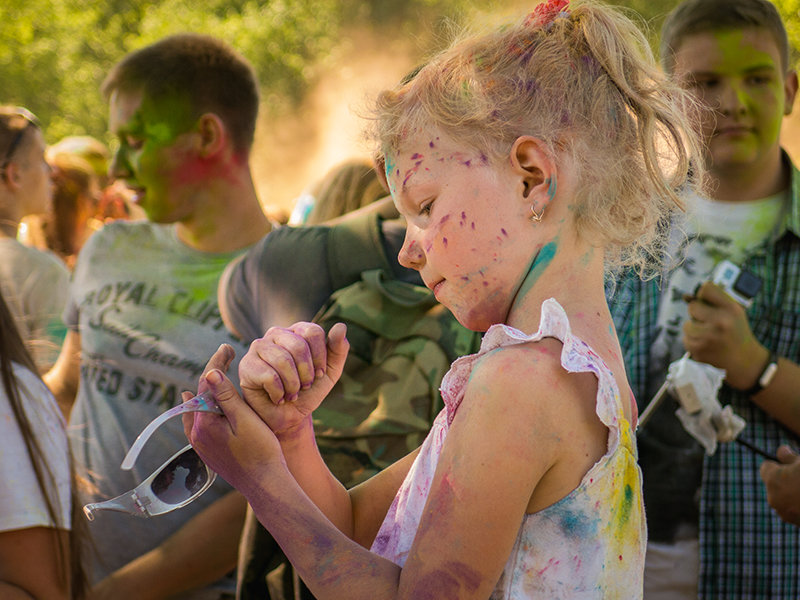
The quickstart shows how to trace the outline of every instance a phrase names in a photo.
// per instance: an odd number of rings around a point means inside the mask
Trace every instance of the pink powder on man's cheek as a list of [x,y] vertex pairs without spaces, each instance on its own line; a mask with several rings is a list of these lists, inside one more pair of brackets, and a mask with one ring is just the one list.
[[221,163],[215,160],[189,159],[182,163],[173,171],[172,176],[173,182],[177,185],[190,185],[206,181],[217,180],[221,180],[236,184],[235,169],[231,169],[229,165]]

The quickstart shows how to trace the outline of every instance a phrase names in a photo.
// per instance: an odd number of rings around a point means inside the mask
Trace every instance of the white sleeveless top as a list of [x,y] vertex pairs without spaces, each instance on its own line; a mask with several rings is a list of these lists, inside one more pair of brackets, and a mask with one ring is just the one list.
[[617,383],[605,362],[584,342],[572,335],[566,313],[554,298],[543,302],[539,331],[531,336],[505,325],[494,325],[485,333],[479,353],[457,359],[442,381],[441,392],[445,403],[387,514],[370,550],[403,567],[413,542],[446,436],[463,396],[472,368],[479,357],[495,348],[553,337],[562,341],[561,365],[569,372],[593,372],[598,378],[597,415],[609,430],[607,452],[584,476],[578,487],[556,503],[536,513],[525,515],[510,556],[490,599],[514,600],[531,598],[556,599],[641,598],[646,536],[641,489],[641,477],[631,425],[625,418]]

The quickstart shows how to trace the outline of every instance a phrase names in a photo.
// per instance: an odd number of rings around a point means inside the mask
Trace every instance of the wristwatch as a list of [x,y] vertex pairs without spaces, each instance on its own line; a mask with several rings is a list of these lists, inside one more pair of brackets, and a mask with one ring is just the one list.
[[773,379],[778,369],[778,355],[773,351],[771,351],[766,365],[754,384],[748,389],[743,392],[750,396],[757,394],[769,385]]

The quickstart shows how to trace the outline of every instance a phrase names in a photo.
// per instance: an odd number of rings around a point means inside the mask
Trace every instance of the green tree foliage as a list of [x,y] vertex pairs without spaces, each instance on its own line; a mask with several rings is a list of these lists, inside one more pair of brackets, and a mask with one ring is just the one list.
[[[11,0],[1,0],[0,5],[0,102],[26,105],[39,115],[47,130],[47,138],[53,141],[65,135],[87,133],[103,138],[106,130],[106,107],[97,90],[106,72],[123,54],[168,34],[184,31],[200,31],[224,38],[253,62],[263,86],[264,109],[281,113],[298,104],[319,73],[336,65],[337,52],[348,32],[360,27],[378,28],[388,41],[393,37],[411,38],[420,49],[420,56],[440,42],[447,18],[456,23],[488,8],[506,11],[511,3],[519,9],[534,3],[478,0]],[[656,38],[663,16],[676,4],[676,0],[617,0],[639,14],[652,39]],[[785,18],[795,47],[800,46],[800,0],[774,0]]]

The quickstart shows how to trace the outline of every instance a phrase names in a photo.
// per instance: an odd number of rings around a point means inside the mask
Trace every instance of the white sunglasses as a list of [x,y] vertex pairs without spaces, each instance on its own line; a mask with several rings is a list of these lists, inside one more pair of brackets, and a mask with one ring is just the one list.
[[[105,510],[124,512],[145,518],[167,513],[189,504],[205,492],[215,480],[216,474],[200,458],[191,446],[187,445],[172,456],[160,467],[135,488],[116,497],[102,502],[87,504],[82,508],[88,520],[94,520],[96,511]],[[223,414],[210,392],[205,392],[164,412],[151,422],[139,435],[123,460],[121,468],[130,471],[145,443],[157,428],[171,418],[186,412],[209,412]]]

